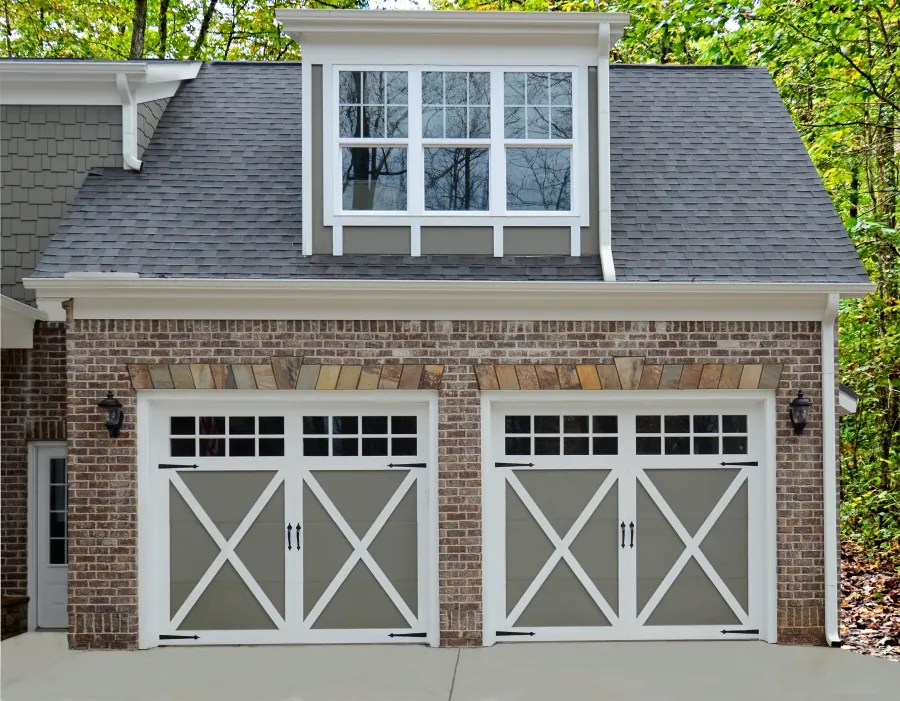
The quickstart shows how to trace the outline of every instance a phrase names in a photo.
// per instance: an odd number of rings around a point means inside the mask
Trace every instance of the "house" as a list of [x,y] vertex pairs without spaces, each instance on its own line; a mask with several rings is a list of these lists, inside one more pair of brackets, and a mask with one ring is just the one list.
[[746,639],[837,645],[836,320],[838,301],[872,288],[768,73],[763,68],[610,65],[609,52],[629,21],[624,14],[283,11],[277,17],[303,49],[303,63],[8,61],[0,63],[3,159],[3,591],[11,623],[68,629],[70,647],[99,649],[208,644],[355,643],[468,645],[559,640]]

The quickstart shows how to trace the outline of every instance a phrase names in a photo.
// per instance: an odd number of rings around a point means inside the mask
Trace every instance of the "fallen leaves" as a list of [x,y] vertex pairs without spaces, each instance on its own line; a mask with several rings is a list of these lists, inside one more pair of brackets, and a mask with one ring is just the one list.
[[854,650],[860,653],[900,661],[900,575],[894,566],[870,559],[860,547],[853,543],[843,543],[841,550],[841,636],[844,649]]

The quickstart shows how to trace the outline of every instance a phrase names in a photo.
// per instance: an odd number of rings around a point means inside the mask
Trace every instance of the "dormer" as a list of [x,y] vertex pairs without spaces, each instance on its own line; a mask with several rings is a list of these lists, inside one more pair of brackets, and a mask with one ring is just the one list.
[[604,279],[614,279],[610,245],[609,116],[608,55],[629,20],[625,13],[408,12],[282,10],[276,16],[303,50],[303,254],[445,254],[602,256]]

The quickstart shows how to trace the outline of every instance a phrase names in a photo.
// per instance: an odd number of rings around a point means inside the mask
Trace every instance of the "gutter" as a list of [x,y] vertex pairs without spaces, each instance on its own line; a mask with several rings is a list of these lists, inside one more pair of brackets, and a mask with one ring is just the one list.
[[837,532],[839,521],[837,500],[836,427],[835,404],[835,324],[838,313],[839,294],[831,293],[827,296],[826,306],[821,323],[822,355],[822,410],[823,432],[823,500],[825,592],[825,638],[830,647],[842,647],[838,622],[838,553]]
[[616,277],[611,244],[611,187],[610,164],[610,117],[609,94],[609,55],[611,46],[610,25],[605,23],[598,26],[598,68],[597,72],[598,118],[599,212],[599,249],[604,282],[616,281]]
[[121,98],[122,104],[122,143],[123,167],[127,170],[140,171],[143,163],[137,157],[137,104],[129,85],[127,74],[123,72],[117,72],[115,78],[116,88]]

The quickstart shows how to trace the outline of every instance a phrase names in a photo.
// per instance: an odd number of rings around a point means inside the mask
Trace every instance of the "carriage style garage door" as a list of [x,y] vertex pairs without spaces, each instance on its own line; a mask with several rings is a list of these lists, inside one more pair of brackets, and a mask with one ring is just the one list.
[[142,510],[141,538],[154,549],[153,565],[142,576],[142,596],[150,597],[151,605],[142,609],[142,624],[154,632],[143,644],[243,644],[353,642],[435,642],[432,602],[436,600],[428,574],[437,567],[430,554],[429,482],[432,474],[428,402],[389,405],[373,402],[326,404],[319,401],[229,401],[154,401],[149,406],[148,478],[152,508]]
[[486,638],[502,641],[652,639],[757,639],[763,620],[765,575],[764,442],[761,403],[660,401],[642,403],[494,404],[491,413],[490,455],[485,459],[486,599]]

